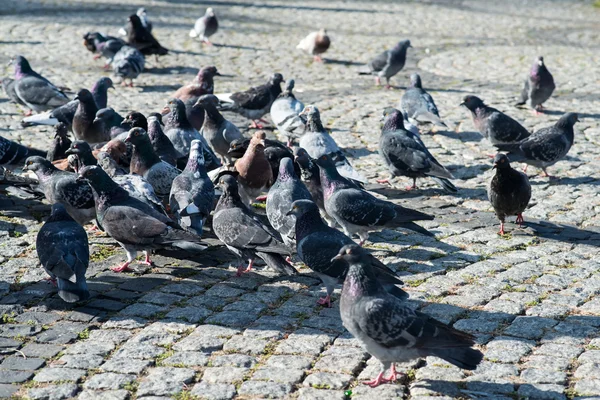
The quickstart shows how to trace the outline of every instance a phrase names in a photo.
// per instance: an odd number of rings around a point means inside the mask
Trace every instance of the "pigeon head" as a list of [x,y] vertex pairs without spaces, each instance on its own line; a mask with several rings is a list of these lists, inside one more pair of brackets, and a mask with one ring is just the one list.
[[143,26],[139,16],[137,14],[133,14],[128,17],[128,22],[133,28],[137,30],[138,29],[143,28]]
[[304,149],[300,147],[294,149],[294,161],[299,164],[302,169],[306,169],[310,167],[310,163],[311,159],[308,153],[305,149]]
[[575,124],[575,123],[579,121],[578,117],[578,113],[570,112],[565,114],[557,121],[556,126],[560,128],[572,128]]
[[394,131],[400,129],[404,129],[404,122],[402,113],[398,110],[392,107],[387,107],[389,108],[384,109],[382,116],[383,124],[382,129],[382,133],[390,131]]
[[460,105],[465,107],[471,111],[474,111],[479,108],[484,107],[485,107],[483,100],[482,100],[476,96],[470,95],[466,95],[463,99],[462,103]]
[[87,32],[87,33],[83,35],[83,43],[87,50],[93,53],[95,53],[97,50],[94,39],[95,39],[97,32]]
[[306,116],[308,128],[311,132],[319,132],[324,130],[323,127],[320,116],[320,113],[317,107],[313,105],[307,105],[304,109],[299,115],[302,116]]
[[288,157],[285,157],[280,160],[278,178],[280,180],[285,180],[296,177],[295,176],[294,164],[292,160],[292,159]]
[[203,145],[200,140],[194,139],[196,140],[192,140],[191,144],[189,157],[185,169],[189,171],[196,171],[199,166],[205,167],[205,161],[203,151]]
[[227,154],[235,158],[241,158],[247,149],[247,148],[244,144],[245,140],[244,138],[240,138],[234,140],[230,142],[229,150],[228,150]]
[[295,83],[294,79],[290,79],[286,81],[285,91],[286,91],[289,93],[291,93],[294,88],[295,84]]
[[266,143],[265,144],[266,135],[264,131],[257,131],[253,136],[250,141],[250,144],[249,149],[252,147],[264,150]]
[[66,221],[72,221],[74,222],[73,218],[69,215],[65,208],[63,204],[59,203],[56,203],[52,205],[51,211],[51,215],[47,222]]
[[185,116],[185,105],[180,99],[172,98],[167,103],[161,112],[164,115],[171,113],[170,114],[175,117],[180,117]]
[[216,109],[219,103],[219,102],[218,98],[214,95],[210,94],[206,94],[199,97],[196,103],[196,105],[198,105],[204,108]]
[[108,107],[98,110],[96,113],[94,121],[95,122],[101,121],[106,123],[110,123],[110,122],[117,114],[112,108]]
[[74,155],[85,154],[90,153],[91,155],[92,152],[91,148],[88,143],[82,140],[77,140],[73,142],[72,143],[70,147],[70,148],[65,151],[65,154],[70,155]]
[[159,125],[164,125],[163,121],[162,120],[162,114],[155,112],[149,114],[147,120],[150,121],[151,119],[155,119],[161,124]]
[[110,88],[114,88],[114,85],[112,79],[108,77],[101,77],[95,84],[92,89],[92,93],[101,90],[106,91]]
[[205,16],[210,17],[214,17],[215,15],[214,11],[212,7],[210,7],[206,9]]
[[300,199],[302,200],[297,200],[292,203],[290,210],[286,214],[286,216],[295,215],[293,216],[299,217],[305,214],[310,212],[314,212],[319,213],[318,207],[312,200]]
[[52,171],[57,169],[52,163],[44,158],[39,156],[31,156],[26,159],[23,169],[25,171],[31,171],[37,174],[42,174],[46,172]]
[[346,245],[341,248],[336,256],[332,258],[332,262],[339,260],[343,260],[351,265],[360,263],[363,258],[367,256],[367,254],[363,248],[356,244],[352,244],[350,245]]
[[140,17],[146,17],[147,15],[146,11],[144,7],[141,7],[137,10],[136,15],[138,15]]
[[123,123],[128,124],[133,128],[139,127],[146,131],[148,130],[148,123],[146,117],[141,113],[135,111],[131,111],[133,112],[128,113],[123,121]]
[[201,78],[207,79],[211,79],[215,76],[221,76],[221,74],[220,74],[215,66],[204,66],[206,67],[202,67],[198,73],[198,77]]
[[137,127],[133,127],[128,133],[127,137],[124,141],[131,143],[135,146],[137,146],[141,144],[146,142],[150,142],[150,140],[146,132],[143,128]]
[[270,77],[269,82],[274,86],[280,86],[281,83],[285,81],[281,73],[275,73]]
[[235,176],[231,174],[225,174],[221,176],[218,181],[218,184],[221,188],[224,194],[230,195],[239,196],[238,189],[238,185],[237,180]]
[[410,87],[415,88],[422,88],[421,78],[420,78],[419,74],[415,73],[412,73],[410,77]]
[[336,169],[335,164],[333,160],[329,155],[326,154],[321,156],[316,160],[317,165],[321,168],[327,171],[334,170]]
[[502,153],[498,153],[494,158],[493,162],[494,164],[493,169],[507,169],[511,168],[509,159],[506,155]]
[[409,48],[413,48],[412,47],[410,40],[406,39],[397,43],[393,50],[398,51],[405,51]]
[[96,165],[82,167],[78,172],[77,182],[85,182],[89,184],[96,193],[114,190],[116,188],[120,188],[108,175],[100,166]]
[[15,78],[19,78],[26,74],[33,72],[33,71],[27,59],[23,56],[17,55],[10,60],[10,64],[14,65]]
[[125,165],[129,165],[129,161],[127,145],[122,141],[118,139],[113,139],[107,143],[104,147],[106,153],[116,162],[120,162]]
[[74,99],[74,100],[78,100],[81,102],[88,103],[86,102],[94,101],[93,97],[90,91],[86,89],[80,89],[77,93],[75,98]]

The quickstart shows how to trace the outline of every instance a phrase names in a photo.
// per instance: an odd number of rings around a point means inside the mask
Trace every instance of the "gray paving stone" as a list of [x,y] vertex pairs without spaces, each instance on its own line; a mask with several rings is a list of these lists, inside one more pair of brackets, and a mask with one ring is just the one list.
[[25,371],[34,370],[40,368],[45,365],[45,360],[40,358],[25,358],[21,356],[11,356],[4,359],[0,365],[0,369],[15,370]]
[[149,318],[154,316],[159,313],[166,311],[168,307],[156,305],[143,303],[138,304],[134,304],[127,307],[121,311],[121,315],[130,316],[135,316],[145,318]]
[[15,383],[19,383],[24,382],[30,379],[34,374],[32,371],[18,371],[4,370],[0,370],[0,383],[5,384]]
[[13,394],[17,392],[19,390],[19,386],[15,385],[7,384],[0,384],[0,398],[11,398]]
[[137,393],[138,396],[156,396],[173,395],[181,392],[184,388],[184,384],[188,384],[194,379],[195,371],[191,369],[166,367],[160,367],[156,368],[150,369],[148,374],[140,383]]
[[222,355],[216,356],[211,359],[211,365],[214,367],[222,367],[227,366],[252,368],[257,362],[257,358],[246,355],[240,354],[228,354],[226,355]]
[[185,297],[174,294],[156,292],[152,292],[145,295],[140,298],[139,301],[149,303],[160,305],[171,305],[178,302],[182,301]]
[[550,371],[543,369],[526,369],[521,372],[520,378],[525,382],[536,383],[547,383],[563,385],[566,381],[567,377],[565,372]]
[[252,380],[262,380],[275,382],[286,383],[294,385],[299,383],[301,381],[305,374],[304,370],[298,369],[277,368],[265,367],[256,370],[252,376]]
[[153,363],[147,360],[124,359],[122,358],[114,358],[109,360],[99,367],[102,371],[113,372],[129,374],[139,374]]
[[83,390],[77,398],[80,400],[125,400],[129,398],[129,392],[126,390],[115,390],[101,391]]
[[213,383],[229,383],[238,382],[242,381],[244,377],[250,370],[249,368],[233,367],[210,367],[205,369],[202,378],[202,382]]
[[86,374],[86,371],[82,369],[62,368],[51,367],[47,367],[40,370],[35,376],[33,380],[37,382],[45,382],[68,381],[76,382],[80,379]]
[[326,400],[330,399],[335,400],[343,400],[347,397],[344,395],[344,391],[324,390],[314,388],[310,387],[304,387],[299,389],[298,394],[298,400]]
[[575,384],[575,390],[578,395],[583,396],[600,396],[600,379],[582,379]]
[[181,365],[193,367],[194,366],[205,366],[208,362],[208,355],[204,353],[198,352],[177,352],[161,362],[165,365]]
[[59,400],[72,398],[79,390],[78,386],[74,384],[64,384],[60,385],[54,385],[48,386],[41,388],[35,388],[29,389],[27,393],[29,398],[36,400]]
[[82,369],[90,369],[95,368],[101,365],[104,361],[103,357],[99,355],[91,354],[86,354],[84,353],[82,354],[64,355],[51,364],[54,366],[69,368]]
[[309,386],[318,388],[335,389],[342,389],[349,383],[352,378],[352,375],[335,373],[321,372],[315,372],[307,376],[307,377],[303,382],[303,386]]
[[221,383],[210,383],[202,382],[195,385],[192,389],[190,393],[193,395],[203,397],[209,400],[228,400],[233,399],[236,394],[236,390],[235,386],[231,384]]
[[101,373],[93,376],[87,379],[83,386],[86,389],[98,390],[101,389],[112,389],[114,390],[122,388],[124,385],[135,380],[137,376],[131,375],[112,373]]
[[168,318],[181,319],[193,323],[198,323],[202,321],[207,317],[213,312],[205,308],[196,306],[197,307],[191,307],[175,308],[168,312],[166,316]]
[[557,324],[557,321],[548,318],[532,317],[525,317],[519,316],[514,321],[504,332],[503,334],[531,339],[536,339],[542,337],[545,331],[550,329]]
[[520,396],[533,399],[554,399],[559,400],[566,399],[566,397],[563,393],[563,386],[559,385],[549,384],[524,384],[519,387],[517,394]]
[[275,398],[275,399],[284,397],[292,391],[292,386],[289,384],[285,384],[272,382],[254,381],[245,381],[239,389],[239,395],[253,396],[261,398]]

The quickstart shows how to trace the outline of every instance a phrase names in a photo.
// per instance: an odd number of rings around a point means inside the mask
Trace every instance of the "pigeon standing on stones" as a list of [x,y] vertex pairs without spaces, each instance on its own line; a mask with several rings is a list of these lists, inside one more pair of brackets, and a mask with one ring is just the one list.
[[79,101],[73,120],[72,127],[74,136],[79,140],[83,140],[89,143],[98,143],[105,142],[111,139],[105,130],[102,123],[94,122],[95,121],[98,108],[91,93],[86,89],[81,89],[77,94],[75,99]]
[[304,104],[295,98],[293,91],[295,81],[290,78],[286,83],[285,89],[277,98],[273,103],[270,110],[270,116],[280,133],[286,138],[288,147],[292,147],[294,138],[299,137],[306,131],[306,123],[300,115],[304,109]]
[[[286,262],[284,256],[290,255],[290,250],[280,241],[278,233],[261,221],[258,216],[249,209],[242,201],[238,192],[238,185],[236,180],[230,173],[220,177],[219,184],[223,193],[220,198],[213,217],[213,230],[215,234],[227,247],[233,253],[243,261],[238,270],[238,276],[245,272],[249,272],[252,268],[254,260],[257,256],[266,262],[268,266],[277,272],[288,275],[298,274],[293,266]],[[243,260],[249,260],[248,268],[244,269]]]
[[[267,139],[263,132],[259,135],[264,141],[265,148],[264,149],[264,153],[271,167],[273,177],[273,181],[277,178],[279,170],[279,166],[281,159],[288,157],[288,158],[292,158],[293,154],[290,148],[289,148],[279,141]],[[230,144],[230,148],[227,155],[235,159],[239,159],[243,157],[250,145],[251,138],[242,138],[232,141]],[[299,168],[295,170],[298,175],[300,172]]]
[[547,101],[551,96],[555,88],[554,80],[552,75],[547,69],[542,56],[536,58],[528,76],[525,80],[520,99],[517,105],[525,105],[527,102],[537,115],[543,108],[543,103]]
[[390,89],[389,79],[402,70],[405,65],[407,49],[412,47],[409,40],[402,40],[393,49],[384,51],[373,59],[366,65],[359,70],[359,74],[371,74],[376,76],[376,83],[379,87],[381,83],[381,78],[386,78],[386,88]]
[[[456,188],[448,179],[454,179],[452,174],[437,161],[429,151],[418,135],[403,129],[403,115],[397,110],[387,115],[379,142],[379,153],[387,166],[393,177],[400,176],[406,176],[413,179],[413,183],[409,190],[416,189],[416,178],[430,177],[443,188],[446,192],[457,192]],[[385,183],[390,181],[386,180],[378,180],[379,183]]]
[[346,179],[340,175],[330,157],[323,155],[316,161],[320,169],[320,177],[324,195],[325,208],[328,214],[333,217],[350,238],[355,233],[359,236],[361,246],[368,238],[369,232],[387,228],[391,229],[400,228],[409,229],[428,236],[434,236],[430,232],[414,223],[414,221],[433,220],[433,216],[395,204],[391,202],[379,199],[352,184]]
[[26,105],[30,110],[26,115],[31,115],[32,110],[38,113],[64,105],[69,101],[68,97],[58,88],[48,80],[33,70],[27,60],[22,56],[17,56],[10,61],[14,66],[14,74],[15,80],[14,89],[16,94],[22,103]]
[[153,249],[169,248],[194,252],[204,251],[207,247],[200,242],[200,238],[177,227],[173,221],[150,206],[132,197],[116,183],[98,166],[83,167],[79,174],[79,181],[89,183],[93,191],[94,199],[99,222],[107,234],[121,245],[127,253],[127,261],[118,267],[110,268],[117,273],[129,270],[129,266],[135,258],[138,251],[143,251],[146,256],[142,264],[151,265],[150,255]]
[[[438,357],[462,369],[474,370],[484,357],[479,350],[471,348],[475,345],[475,338],[469,334],[457,330],[418,311],[413,310],[405,301],[389,294],[377,279],[366,252],[357,245],[347,245],[342,248],[332,261],[343,260],[350,265],[343,287],[340,303],[340,312],[343,324],[367,352],[380,361],[382,365],[381,371],[375,379],[364,383],[372,387],[388,382],[394,382],[397,378],[395,362],[406,362],[428,356]],[[383,377],[386,370],[390,370],[390,377]]]
[[[297,253],[301,260],[316,273],[326,286],[326,297],[319,299],[318,304],[331,307],[331,296],[335,285],[342,282],[348,271],[348,265],[342,261],[332,261],[342,247],[354,243],[350,238],[338,230],[327,226],[320,218],[318,208],[311,200],[297,200],[292,203],[288,215],[296,217],[295,232],[297,243]],[[385,287],[389,293],[401,299],[407,298],[408,294],[396,286],[404,283],[389,268],[372,256],[368,256],[373,267],[376,272],[377,278]]]
[[504,235],[504,225],[506,217],[516,215],[517,217],[516,221],[520,226],[524,221],[522,214],[526,208],[531,198],[531,187],[528,177],[523,173],[514,169],[510,165],[510,161],[506,155],[499,153],[494,158],[494,168],[496,172],[492,178],[488,187],[488,197],[501,224],[499,234]]
[[[144,7],[140,7],[136,12],[136,14],[139,18],[142,26],[150,33],[152,32],[152,24],[148,18],[146,10]],[[126,26],[119,29],[119,34],[122,36],[127,36],[128,32],[127,31],[128,26],[126,24]]]
[[55,125],[55,134],[52,146],[48,152],[46,158],[49,161],[53,161],[60,160],[66,158],[66,152],[70,147],[72,142],[68,136],[67,126],[64,123],[60,122]]
[[104,67],[106,70],[111,65],[116,54],[126,43],[122,39],[110,36],[106,36],[98,32],[87,32],[83,37],[85,46],[90,52],[95,53],[94,59],[99,59],[102,55],[106,60]]
[[336,167],[341,175],[351,180],[363,183],[368,183],[367,179],[365,178],[353,168],[335,141],[325,129],[322,124],[319,111],[317,107],[313,105],[306,106],[301,115],[306,115],[308,128],[306,133],[300,138],[299,146],[306,150],[312,159],[317,159],[323,155],[327,155],[332,158],[335,162]]
[[205,110],[205,118],[200,133],[207,141],[210,145],[213,151],[220,156],[224,163],[228,164],[231,163],[231,157],[228,152],[232,141],[245,138],[236,126],[221,115],[217,108],[219,102],[217,97],[211,94],[200,96],[197,103]]
[[15,90],[15,86],[16,82],[14,79],[8,77],[4,77],[1,81],[2,87],[5,93],[11,102],[21,105],[25,106],[25,105],[18,96]]
[[170,210],[175,216],[178,223],[186,230],[201,236],[203,228],[207,218],[212,210],[215,193],[214,186],[211,180],[208,176],[204,163],[202,148],[202,143],[197,140],[193,140],[190,155],[186,167],[179,176],[174,179],[169,198]]
[[35,156],[46,157],[46,153],[43,151],[27,147],[13,141],[0,136],[0,165],[19,164],[24,160],[31,156]]
[[299,43],[296,48],[304,51],[314,56],[314,61],[319,62],[323,62],[321,55],[327,51],[330,46],[331,42],[330,38],[327,33],[326,29],[323,28],[318,31],[312,32],[303,39]]
[[266,215],[272,227],[280,233],[285,244],[291,248],[295,248],[296,244],[295,223],[295,216],[287,214],[291,208],[293,202],[300,199],[312,200],[312,196],[306,187],[299,178],[295,174],[293,161],[289,158],[283,158],[280,163],[279,173],[277,179],[269,190],[266,201]]
[[190,31],[189,36],[193,38],[197,38],[205,44],[212,45],[209,38],[217,32],[219,25],[218,21],[213,9],[210,7],[207,8],[204,16],[197,19],[194,26]]
[[238,173],[238,179],[241,188],[240,195],[248,204],[252,204],[255,198],[268,188],[273,182],[273,176],[270,164],[264,153],[265,145],[265,133],[261,131],[257,131],[251,139],[249,146],[242,158],[238,159],[235,163],[235,169]]
[[62,204],[53,204],[51,215],[39,231],[36,240],[36,248],[40,262],[50,276],[50,280],[57,285],[59,295],[65,302],[72,303],[88,299],[90,296],[85,277],[89,262],[89,246],[86,232],[67,212]]
[[279,73],[275,73],[270,77],[268,82],[262,85],[251,88],[243,92],[239,92],[231,94],[218,94],[217,96],[222,103],[221,110],[226,111],[232,111],[252,120],[251,128],[257,128],[262,129],[262,126],[256,121],[267,123],[262,117],[269,112],[272,104],[282,91],[280,83],[285,82],[283,76]]
[[469,95],[464,97],[461,104],[471,111],[473,122],[477,130],[496,147],[505,144],[512,144],[525,139],[530,136],[529,131],[516,121],[507,115],[496,109],[488,106],[479,98],[473,95]]
[[135,14],[129,15],[127,26],[127,43],[138,50],[144,55],[156,55],[156,56],[168,54],[168,49],[164,48],[148,30],[143,26],[139,16]]
[[416,72],[410,75],[410,85],[402,96],[401,103],[401,109],[405,119],[409,120],[412,124],[425,123],[431,123],[439,126],[448,127],[441,119],[437,108],[430,94],[425,91],[422,87],[421,78]]
[[[145,63],[144,55],[134,47],[125,45],[115,55],[112,63],[114,75],[120,78],[123,86],[130,85],[128,86],[133,87],[133,79],[136,79],[144,69]],[[127,79],[129,79],[129,84],[127,83]]]

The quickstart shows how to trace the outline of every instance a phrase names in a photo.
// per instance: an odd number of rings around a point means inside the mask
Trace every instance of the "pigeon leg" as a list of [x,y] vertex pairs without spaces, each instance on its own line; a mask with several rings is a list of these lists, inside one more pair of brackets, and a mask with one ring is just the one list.
[[110,68],[110,64],[108,63],[106,63],[103,67],[104,70],[109,70]]
[[242,264],[239,266],[237,271],[236,276],[240,277],[243,273],[247,273],[251,271],[253,266],[254,259],[249,259],[249,263],[246,269],[244,269],[244,265]]
[[255,201],[259,202],[263,202],[266,201],[267,197],[266,195],[263,195],[256,197]]
[[111,270],[115,272],[123,272],[130,271],[132,270],[128,267],[131,263],[132,262],[128,261],[116,267],[111,267]]
[[288,264],[292,264],[292,261],[291,256],[286,256],[285,260]]
[[386,77],[386,89],[389,89],[387,90],[391,89],[391,86],[389,82],[389,78]]
[[153,264],[153,263],[150,259],[150,252],[148,251],[144,251],[145,256],[145,260],[139,263],[145,265],[152,266]]
[[317,302],[318,306],[319,305],[327,306],[329,308],[331,308],[331,299],[329,293],[327,296],[323,298],[319,298],[319,299]]
[[93,56],[93,59],[96,60],[100,58],[101,56],[101,54],[97,54]]
[[397,379],[398,375],[402,376],[402,373],[396,371],[395,364],[393,362],[390,370],[390,376],[384,379],[388,382],[395,382]]
[[523,167],[523,172],[526,172],[528,167],[528,166],[526,163],[524,169]]
[[293,147],[293,140],[290,136],[290,139],[289,137],[286,144],[288,148],[292,149]]
[[379,76],[376,76],[375,79],[376,85],[379,86],[381,85],[381,81]]
[[550,179],[554,178],[552,177],[554,176],[549,175],[547,171],[546,172],[546,168],[542,168],[542,170],[544,174],[544,176]]
[[313,60],[314,58],[314,62],[319,62],[323,63],[323,60],[320,55],[314,55]]
[[385,179],[380,179],[376,180],[377,183],[384,184],[390,184],[389,179],[387,178]]
[[520,214],[517,214],[517,217],[515,223],[519,224],[520,226],[524,223],[524,219],[522,215],[522,213],[518,213]]
[[257,129],[262,129],[263,127],[264,126],[260,124],[254,120],[252,120],[252,122],[250,126],[248,127],[252,129],[254,128]]
[[34,112],[30,109],[23,115],[26,116],[31,116],[33,113]]
[[376,378],[370,381],[366,381],[362,383],[366,385],[367,385],[373,388],[378,386],[383,383],[387,383],[388,381],[388,379],[383,377],[384,371],[380,372]]
[[504,222],[501,222],[501,226],[500,228],[499,235],[503,236],[504,234],[505,236],[504,226]]
[[406,190],[411,191],[409,190],[414,190],[418,189],[418,188],[416,184],[416,178],[413,178],[413,182],[412,186],[408,186],[407,185]]

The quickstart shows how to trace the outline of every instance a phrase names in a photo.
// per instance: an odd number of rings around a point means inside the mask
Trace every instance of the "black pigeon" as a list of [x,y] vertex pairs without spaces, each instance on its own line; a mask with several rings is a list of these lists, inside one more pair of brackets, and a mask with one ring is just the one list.
[[93,123],[102,125],[105,137],[107,135],[112,139],[121,135],[125,132],[127,132],[131,129],[130,125],[124,122],[124,118],[113,109],[109,107],[98,110],[95,116]]
[[174,166],[177,165],[178,154],[169,138],[164,134],[159,117],[153,116],[148,117],[148,135],[152,144],[153,148],[160,159]]
[[[134,47],[124,45],[115,55],[112,63],[113,69],[113,74],[121,79],[121,85],[133,87],[133,79],[136,79],[144,69],[145,65],[145,59],[143,54]],[[126,82],[129,78],[129,83]]]
[[428,236],[433,236],[433,234],[412,221],[433,220],[433,216],[395,204],[391,202],[379,199],[352,184],[338,173],[332,160],[325,154],[316,161],[320,169],[320,177],[324,195],[325,207],[328,214],[334,218],[339,225],[343,228],[345,233],[350,237],[355,233],[359,236],[361,245],[367,240],[370,232],[387,228],[391,229],[398,228],[409,229]]
[[43,151],[27,147],[13,141],[0,136],[0,165],[19,164],[23,162],[27,158],[31,156],[37,156],[46,157],[46,153]]
[[[271,268],[277,272],[288,275],[298,274],[293,266],[288,263],[284,256],[290,255],[290,250],[280,241],[278,233],[261,221],[258,216],[245,205],[240,198],[237,181],[234,176],[228,174],[220,177],[219,182],[223,193],[220,198],[213,217],[213,230],[216,236],[226,245],[228,249],[242,260],[242,264],[238,267],[238,276],[251,270],[255,258],[259,257]],[[249,260],[248,268],[244,269],[243,260]]]
[[77,140],[72,143],[70,147],[65,153],[67,155],[74,155],[76,160],[76,164],[73,169],[76,173],[85,166],[93,165],[97,165],[97,159],[93,156],[92,150],[90,146],[87,142],[81,140]]
[[221,110],[235,112],[247,118],[252,120],[251,128],[260,128],[264,127],[257,122],[269,123],[261,118],[269,112],[272,104],[282,91],[280,83],[285,82],[283,76],[279,73],[274,73],[265,84],[251,88],[245,91],[231,94],[216,95],[222,103]]
[[47,201],[52,204],[61,203],[74,220],[81,225],[91,222],[96,216],[92,191],[89,186],[84,183],[76,181],[77,175],[71,172],[59,170],[49,161],[42,157],[38,156],[33,156],[26,159],[23,171],[33,171],[38,177],[40,190],[44,193]]
[[165,55],[168,53],[168,49],[162,47],[156,39],[143,25],[138,15],[134,14],[129,16],[127,26],[127,43],[138,50],[144,55]]
[[[366,351],[381,362],[382,370],[375,379],[364,383],[372,387],[388,382],[394,382],[396,378],[395,362],[406,362],[419,358],[431,356],[438,357],[462,369],[474,370],[483,358],[483,353],[471,347],[475,345],[475,338],[469,334],[457,330],[418,311],[414,311],[406,302],[389,294],[377,279],[366,252],[357,245],[349,245],[343,247],[332,261],[344,259],[350,266],[343,286],[340,304],[340,312],[343,324],[346,328],[361,344]],[[391,368],[389,377],[384,377],[384,372]]]
[[401,109],[405,119],[409,120],[412,124],[425,123],[431,123],[439,126],[448,127],[441,119],[437,108],[431,95],[422,88],[421,78],[416,72],[410,75],[410,85],[402,96],[401,103]]
[[502,150],[509,151],[508,156],[511,161],[516,161],[537,167],[542,169],[546,177],[550,177],[545,169],[553,165],[566,156],[574,142],[574,126],[578,119],[577,113],[565,113],[553,126],[543,128],[537,131],[526,139],[512,145],[504,145],[499,148]]
[[320,170],[315,160],[311,158],[307,152],[301,147],[294,148],[294,157],[295,165],[300,171],[299,175],[302,181],[310,193],[313,201],[318,207],[322,216],[330,227],[334,227],[336,224],[335,220],[327,214],[324,204],[324,197],[320,179]]
[[79,102],[73,119],[72,126],[73,133],[76,138],[91,143],[99,143],[109,141],[110,137],[105,130],[103,124],[95,121],[98,110],[98,108],[92,95],[87,89],[81,89],[77,94],[76,98]]
[[[457,192],[456,187],[448,180],[454,178],[452,174],[437,161],[429,151],[418,135],[404,129],[403,124],[403,115],[397,110],[394,109],[386,111],[385,121],[379,143],[379,153],[388,167],[393,177],[398,176],[406,176],[413,179],[413,184],[409,189],[416,189],[416,178],[430,177],[434,180],[445,190],[449,192]],[[389,180],[379,180],[378,183],[384,183]]]
[[500,145],[516,143],[530,136],[529,131],[516,121],[507,115],[496,109],[488,106],[479,98],[473,95],[469,95],[464,97],[461,104],[471,111],[473,122],[477,130],[496,147],[500,148]]
[[517,105],[523,105],[529,102],[529,106],[534,109],[536,114],[543,108],[543,103],[547,101],[551,96],[555,88],[555,85],[553,77],[546,67],[543,57],[539,55],[534,62],[528,76],[525,80],[520,99]]
[[[146,10],[144,7],[140,7],[136,12],[136,14],[139,18],[142,25],[147,31],[151,33],[152,31],[152,24],[148,19]],[[123,36],[127,36],[127,31],[128,27],[127,25],[124,27],[119,29],[119,34]]]
[[526,208],[531,198],[531,187],[528,177],[523,173],[514,169],[510,165],[510,161],[506,155],[499,153],[494,158],[494,168],[496,172],[492,178],[488,187],[488,197],[501,224],[499,234],[504,236],[504,223],[507,216],[517,216],[516,222],[520,225],[524,222],[522,214]]
[[384,51],[373,59],[366,65],[359,70],[359,74],[371,74],[376,76],[376,84],[381,85],[381,78],[386,78],[386,87],[390,89],[389,79],[402,70],[405,64],[407,49],[412,47],[409,40],[402,40],[393,49]]
[[269,190],[266,201],[266,215],[272,227],[279,232],[285,244],[291,248],[294,248],[296,244],[295,236],[295,216],[287,214],[294,201],[303,199],[308,200],[312,200],[312,196],[306,187],[294,172],[294,164],[291,158],[283,158],[280,163],[278,178]]
[[[348,265],[343,261],[332,260],[343,246],[355,243],[350,238],[339,231],[326,225],[320,217],[318,207],[311,200],[298,200],[293,202],[288,214],[296,217],[295,232],[297,243],[297,253],[301,260],[312,270],[316,273],[326,286],[326,297],[319,299],[318,304],[331,306],[331,296],[335,285],[342,282],[348,271]],[[408,294],[396,286],[404,283],[392,271],[373,256],[368,257],[376,272],[377,278],[385,287],[389,293],[401,299],[407,298]]]
[[[292,158],[293,156],[292,150],[277,140],[264,139],[264,153],[271,167],[273,177],[274,181],[278,175],[280,161],[284,158]],[[229,150],[227,154],[234,159],[241,159],[246,152],[250,144],[250,138],[242,138],[231,141]],[[296,169],[296,174],[299,175],[299,169]]]
[[204,251],[207,247],[200,242],[200,238],[181,229],[170,219],[142,201],[132,197],[116,183],[98,166],[87,166],[80,171],[78,180],[82,182],[88,182],[92,189],[99,223],[108,235],[119,243],[127,253],[127,261],[118,267],[110,268],[116,272],[122,272],[128,270],[138,251],[142,251],[147,255],[143,264],[152,265],[150,255],[153,249],[168,248],[196,252]]
[[45,270],[50,276],[51,281],[58,286],[58,294],[65,302],[72,303],[88,299],[90,296],[85,277],[89,262],[89,248],[87,235],[85,231],[67,212],[62,204],[53,204],[51,216],[41,228],[36,239],[36,249],[41,263]]
[[70,147],[72,142],[68,136],[68,132],[67,127],[64,123],[60,122],[54,126],[55,132],[53,143],[50,149],[47,154],[46,159],[50,161],[62,160],[67,156],[66,152]]
[[201,237],[204,225],[213,207],[215,192],[214,186],[211,180],[208,176],[204,163],[202,148],[202,143],[197,140],[193,140],[190,155],[186,167],[179,176],[174,179],[169,198],[170,210],[174,215],[178,223],[185,229]]

